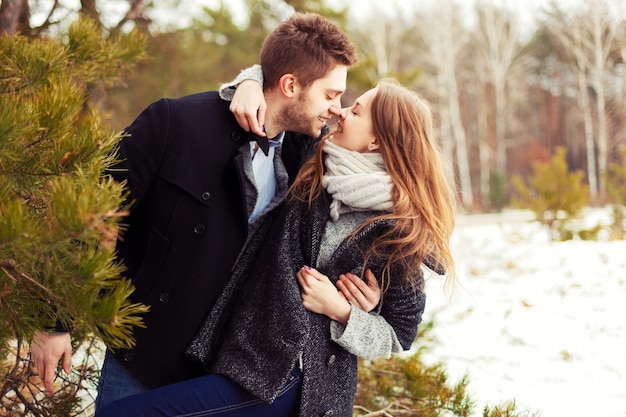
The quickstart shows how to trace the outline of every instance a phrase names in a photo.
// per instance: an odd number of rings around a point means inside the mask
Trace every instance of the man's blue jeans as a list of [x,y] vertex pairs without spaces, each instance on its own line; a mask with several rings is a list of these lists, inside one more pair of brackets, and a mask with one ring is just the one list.
[[105,356],[98,385],[98,394],[96,400],[96,412],[103,406],[114,401],[128,396],[142,393],[151,389],[137,379],[107,350]]
[[264,417],[268,416],[277,417],[290,417],[298,415],[300,394],[301,379],[299,370],[294,369],[278,397],[271,405],[260,400],[223,375],[211,374],[155,389],[144,393],[123,398],[101,407],[96,413],[95,417],[179,417],[188,416],[199,417]]

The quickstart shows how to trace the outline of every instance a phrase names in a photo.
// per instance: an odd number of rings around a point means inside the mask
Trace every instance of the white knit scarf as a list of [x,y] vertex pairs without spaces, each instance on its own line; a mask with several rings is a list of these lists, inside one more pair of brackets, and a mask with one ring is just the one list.
[[348,150],[326,140],[322,148],[327,155],[325,162],[326,171],[322,179],[322,185],[331,195],[333,200],[330,206],[330,215],[335,222],[341,214],[353,211],[384,210],[389,211],[393,206],[391,199],[392,181],[386,170],[381,156],[379,152],[364,153]]

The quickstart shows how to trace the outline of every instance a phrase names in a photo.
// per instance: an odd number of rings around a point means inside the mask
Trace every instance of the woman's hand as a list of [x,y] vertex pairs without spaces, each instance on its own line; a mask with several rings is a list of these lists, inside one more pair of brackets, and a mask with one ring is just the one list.
[[337,287],[346,300],[350,302],[364,311],[369,312],[375,308],[379,304],[381,297],[381,290],[377,280],[371,270],[367,269],[365,273],[366,283],[359,276],[349,273],[340,275],[337,283]]
[[267,105],[264,98],[262,86],[257,81],[251,80],[243,80],[237,87],[233,96],[229,109],[234,114],[237,121],[242,128],[246,131],[251,131],[258,136],[264,137],[266,135],[264,131],[264,122]]
[[308,310],[316,313],[325,315],[331,319],[337,321],[343,325],[347,325],[351,310],[351,307],[343,295],[340,294],[329,278],[313,268],[305,266],[296,273],[296,277],[300,285],[302,302],[304,307]]

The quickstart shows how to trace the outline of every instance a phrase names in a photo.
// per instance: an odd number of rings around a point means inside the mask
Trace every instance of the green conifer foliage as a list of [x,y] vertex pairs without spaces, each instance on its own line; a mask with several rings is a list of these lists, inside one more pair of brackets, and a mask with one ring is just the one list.
[[[474,405],[467,393],[467,386],[468,382],[465,378],[455,385],[450,385],[443,364],[429,366],[423,365],[419,353],[406,358],[396,357],[392,360],[385,359],[372,362],[361,361],[359,368],[359,381],[355,403],[357,404],[355,416],[413,416],[434,417],[445,415],[464,417],[470,416]],[[371,410],[378,410],[379,415]]]
[[[355,399],[353,417],[466,417],[477,416],[480,410],[476,410],[476,402],[471,396],[470,377],[466,375],[456,382],[450,382],[445,363],[426,364],[422,359],[422,354],[428,351],[431,344],[436,340],[431,333],[435,325],[432,320],[421,324],[417,338],[411,353],[373,360],[359,359],[357,393]],[[482,417],[540,417],[535,411],[520,411],[512,400],[503,404],[494,406],[486,404],[482,410]]]
[[[124,188],[102,173],[114,162],[120,134],[103,127],[89,99],[88,90],[117,85],[139,59],[143,58],[144,40],[138,33],[131,33],[110,40],[90,21],[83,19],[72,24],[63,39],[35,39],[16,36],[0,36],[0,398],[2,409],[15,409],[6,402],[11,398],[21,399],[24,408],[34,407],[21,393],[21,372],[28,373],[21,347],[40,329],[72,328],[75,343],[79,344],[91,334],[100,337],[113,349],[132,345],[131,328],[142,324],[140,315],[147,307],[130,303],[127,298],[133,289],[129,281],[123,278],[123,268],[115,259],[115,242],[119,222],[123,214]],[[32,408],[29,415],[48,415],[42,411],[38,414]]]
[[[374,361],[359,360],[359,381],[355,400],[354,417],[467,417],[479,415],[475,401],[470,397],[469,377],[465,376],[455,383],[450,382],[443,363],[425,365],[421,358],[421,352],[419,348],[413,355],[402,357],[397,355],[391,359],[381,359]],[[482,417],[539,417],[539,412],[519,410],[513,401],[500,405],[485,405],[482,411]]]
[[567,163],[565,149],[560,146],[552,159],[548,162],[533,162],[533,175],[529,180],[528,186],[521,177],[514,177],[513,182],[517,195],[513,200],[513,205],[519,208],[523,208],[532,210],[540,222],[550,227],[552,231],[556,233],[556,237],[564,238],[569,234],[566,228],[566,223],[580,213],[583,208],[588,204],[590,199],[588,185],[583,182],[584,173],[579,170],[570,173]]

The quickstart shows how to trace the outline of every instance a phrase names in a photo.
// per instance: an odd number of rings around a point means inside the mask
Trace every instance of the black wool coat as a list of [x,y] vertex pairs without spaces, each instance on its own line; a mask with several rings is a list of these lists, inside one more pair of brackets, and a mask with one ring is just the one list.
[[[130,301],[147,304],[151,310],[143,316],[146,327],[132,330],[137,344],[131,349],[119,349],[113,353],[135,376],[152,388],[184,380],[202,374],[201,368],[187,358],[184,353],[228,279],[233,265],[247,237],[248,229],[244,183],[243,160],[240,148],[248,145],[251,135],[241,129],[228,108],[229,103],[219,98],[217,92],[206,92],[177,99],[162,99],[146,108],[126,130],[127,135],[120,143],[121,162],[108,172],[117,180],[126,182],[131,206],[117,246],[119,258],[127,268],[126,275],[131,278],[135,288]],[[282,157],[291,178],[295,174],[314,139],[287,132],[283,144]]]
[[[311,208],[304,202],[289,202],[259,229],[242,255],[231,279],[188,351],[189,355],[199,361],[211,372],[225,374],[261,399],[270,402],[274,400],[289,376],[290,371],[302,361],[302,389],[300,407],[300,417],[327,416],[351,416],[357,381],[357,357],[330,339],[330,318],[310,312],[303,307],[295,274],[303,265],[316,265],[321,240],[326,223],[329,219],[329,198],[325,195],[315,201]],[[384,295],[380,314],[391,324],[402,347],[408,350],[415,338],[425,305],[422,271],[415,273],[418,277],[415,285],[399,281],[399,271],[392,271],[392,283]],[[364,252],[369,248],[374,237],[384,233],[390,226],[388,222],[378,221],[360,233],[348,244],[345,240],[326,264],[319,266],[319,270],[335,282],[340,274],[347,272],[361,274]],[[378,279],[382,276],[383,261],[374,259],[368,264]]]

